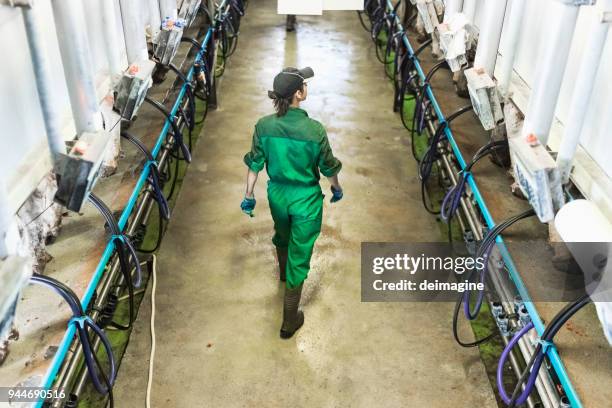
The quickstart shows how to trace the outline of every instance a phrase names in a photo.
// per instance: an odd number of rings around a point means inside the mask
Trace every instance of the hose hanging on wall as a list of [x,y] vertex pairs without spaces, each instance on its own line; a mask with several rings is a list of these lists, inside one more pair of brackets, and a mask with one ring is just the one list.
[[175,139],[175,146],[176,158],[180,158],[180,152],[182,152],[184,160],[189,163],[191,162],[191,156],[190,152],[188,148],[185,144],[183,139],[183,135],[177,123],[176,117],[173,117],[167,109],[160,103],[147,95],[144,100],[148,103],[154,107],[164,115],[169,122],[172,128],[172,132]]
[[[158,250],[160,246],[165,226],[165,221],[169,220],[170,216],[170,210],[168,202],[164,195],[160,182],[155,180],[160,180],[159,170],[149,150],[143,145],[141,141],[125,131],[120,135],[133,143],[146,157],[151,168],[151,173],[150,182],[153,186],[154,194],[153,196],[158,205],[159,220],[158,221],[158,235],[156,240],[156,244],[153,249],[138,248],[138,251],[142,253],[152,253]],[[178,169],[175,169],[171,190],[171,194],[173,192],[178,176]],[[146,232],[142,231],[135,240],[138,242],[143,238]],[[179,160],[176,160],[175,164],[179,164]]]
[[143,145],[141,141],[126,131],[121,132],[121,137],[122,137],[129,141],[141,151],[147,160],[144,166],[151,166],[151,171],[148,180],[153,189],[154,194],[153,196],[158,205],[160,213],[166,220],[170,220],[170,211],[168,203],[163,193],[158,166],[150,151]]
[[[194,73],[193,77],[196,83],[196,87],[192,90],[193,96],[205,102],[205,109],[200,120],[195,122],[195,124],[202,124],[208,112],[208,99],[212,92],[212,81],[211,74],[210,59],[208,55],[213,53],[207,53],[204,58],[196,59],[194,66]],[[189,42],[198,50],[202,50],[202,45],[195,39],[184,35],[181,39],[182,42]],[[201,94],[197,91],[200,91],[204,94]]]
[[[471,270],[467,280],[471,281],[473,277],[478,276],[478,281],[483,284],[485,283],[487,270],[491,252],[495,244],[497,236],[514,224],[521,220],[535,215],[533,208],[531,208],[515,216],[509,218],[496,226],[487,233],[481,242],[477,250],[475,258],[483,258],[484,267],[479,272],[476,276],[476,270]],[[467,319],[474,320],[480,311],[484,297],[484,290],[479,292],[474,310],[470,310],[471,294],[471,290],[466,290],[463,294],[464,313]]]
[[471,168],[481,159],[499,149],[505,148],[508,144],[504,141],[497,141],[495,142],[491,142],[481,148],[477,151],[472,159],[459,174],[456,185],[450,188],[446,194],[442,202],[440,216],[441,214],[441,219],[449,224],[457,211],[460,204],[460,201],[465,191],[467,183],[467,178],[471,171]]
[[419,163],[419,177],[421,181],[421,197],[423,205],[428,212],[435,215],[440,214],[440,210],[434,210],[427,202],[426,185],[432,171],[433,166],[438,157],[438,144],[444,139],[446,128],[450,126],[451,122],[463,114],[473,110],[472,105],[468,105],[459,109],[447,117],[445,121],[439,124],[429,143],[428,147]]
[[[524,403],[532,392],[536,381],[539,370],[543,363],[545,358],[547,349],[554,346],[553,341],[554,337],[567,321],[578,311],[591,302],[590,297],[586,294],[575,301],[566,305],[560,312],[558,312],[545,329],[536,346],[535,350],[517,383],[511,396],[508,395],[503,384],[503,368],[508,356],[512,349],[525,334],[533,327],[533,323],[529,323],[525,326],[513,337],[504,350],[498,364],[497,373],[497,384],[502,400],[511,408]],[[520,391],[524,384],[525,386],[524,390]]]
[[[112,240],[115,245],[117,252],[121,270],[127,287],[129,298],[129,319],[126,325],[121,324],[111,321],[110,325],[121,330],[126,330],[130,329],[135,319],[134,292],[134,287],[140,287],[142,280],[142,275],[140,263],[138,257],[130,239],[121,231],[109,208],[94,194],[90,192],[89,200],[99,211],[103,216],[112,233]],[[132,277],[132,269],[130,263],[130,258],[132,259],[135,270],[135,278]]]
[[400,111],[401,115],[402,123],[407,130],[411,130],[412,135],[414,132],[414,121],[411,128],[406,123],[403,107],[403,102],[408,92],[414,99],[416,97],[418,86],[418,74],[414,68],[415,64],[414,63],[420,53],[433,41],[430,38],[422,44],[413,54],[409,54],[407,51],[404,53],[398,70],[400,74],[399,81],[396,81],[396,102],[394,111]]
[[443,67],[448,66],[447,62],[444,60],[433,66],[426,76],[422,84],[420,84],[416,94],[416,104],[413,116],[413,123],[417,123],[416,131],[420,134],[423,130],[427,112],[430,106],[430,102],[428,98],[427,88],[431,88],[430,82],[436,72],[437,72]]
[[188,129],[188,147],[189,151],[193,151],[192,138],[193,129],[195,129],[196,121],[195,117],[196,113],[195,98],[191,83],[183,73],[173,64],[169,64],[168,66],[186,86],[185,87],[185,92],[188,98],[187,111],[180,105],[178,112],[182,117]]
[[[98,325],[88,316],[83,311],[79,298],[69,287],[53,278],[36,273],[31,277],[31,282],[52,288],[58,294],[67,302],[71,310],[73,316],[70,320],[69,325],[74,324],[83,349],[87,370],[94,386],[98,392],[104,395],[108,394],[111,408],[114,404],[113,399],[112,390],[116,377],[116,363],[110,342],[106,335]],[[109,375],[106,375],[93,350],[93,346],[89,331],[95,336],[99,338],[106,352],[109,365]]]
[[[458,335],[458,318],[462,303],[465,316],[469,320],[474,320],[480,311],[484,298],[484,291],[479,291],[474,310],[470,309],[471,295],[471,291],[467,290],[459,295],[455,305],[453,316],[453,334],[454,338],[458,344],[464,347],[475,347],[491,339],[497,335],[497,331],[481,339],[471,342],[463,342]],[[479,272],[479,282],[484,284],[486,276],[488,257],[498,235],[518,221],[531,216],[535,214],[532,208],[515,216],[511,217],[499,224],[489,231],[483,239],[475,255],[475,259],[483,258],[485,267]],[[476,274],[477,270],[471,270],[466,279],[471,282]]]

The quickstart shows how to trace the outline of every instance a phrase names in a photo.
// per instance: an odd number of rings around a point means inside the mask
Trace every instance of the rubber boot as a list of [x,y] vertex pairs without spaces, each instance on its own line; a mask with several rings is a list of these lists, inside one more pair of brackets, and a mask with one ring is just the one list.
[[287,15],[286,20],[286,31],[289,32],[295,31],[296,17],[295,15]]
[[303,311],[299,310],[299,306],[303,284],[301,284],[297,287],[292,289],[286,288],[285,291],[283,313],[283,321],[279,336],[284,339],[288,339],[292,337],[297,330],[302,327],[304,320],[304,316]]
[[286,248],[276,247],[277,256],[279,267],[280,275],[280,281],[285,282],[286,280],[286,268],[288,253],[288,248]]

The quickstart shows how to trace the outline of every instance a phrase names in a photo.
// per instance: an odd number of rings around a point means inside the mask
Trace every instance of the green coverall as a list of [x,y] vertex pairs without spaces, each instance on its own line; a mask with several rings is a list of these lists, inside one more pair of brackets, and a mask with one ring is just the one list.
[[337,174],[343,165],[334,157],[324,128],[321,123],[308,117],[304,109],[290,107],[286,115],[279,117],[275,114],[263,117],[257,122],[253,136],[251,151],[245,155],[244,162],[254,172],[260,172],[265,165],[269,177],[268,186],[268,198],[275,231],[272,241],[277,247],[288,248],[288,258],[286,268],[286,286],[291,289],[300,285],[308,276],[314,244],[321,230],[323,199],[323,195],[319,183],[320,173],[327,177],[331,177]]

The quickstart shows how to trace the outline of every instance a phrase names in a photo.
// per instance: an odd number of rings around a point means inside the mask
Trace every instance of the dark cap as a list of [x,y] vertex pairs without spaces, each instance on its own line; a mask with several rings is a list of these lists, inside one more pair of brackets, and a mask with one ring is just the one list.
[[283,69],[280,73],[275,76],[273,83],[273,91],[269,91],[269,96],[273,98],[277,96],[284,98],[292,97],[295,92],[301,88],[306,79],[312,78],[314,75],[312,68],[308,67],[301,69],[290,67],[288,67]]

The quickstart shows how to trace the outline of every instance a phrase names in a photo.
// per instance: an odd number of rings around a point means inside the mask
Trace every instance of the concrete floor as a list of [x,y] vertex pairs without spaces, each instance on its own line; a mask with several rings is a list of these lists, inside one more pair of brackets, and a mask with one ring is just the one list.
[[[242,25],[240,41],[220,86],[220,108],[209,115],[159,256],[157,307],[157,351],[152,406],[201,407],[375,407],[495,407],[496,403],[477,350],[459,348],[450,335],[452,304],[360,303],[360,244],[364,241],[437,241],[441,238],[435,219],[427,214],[420,203],[415,163],[410,156],[408,135],[391,109],[392,87],[384,78],[382,65],[375,60],[372,44],[353,12],[328,12],[322,17],[299,18],[298,32],[286,35],[283,17],[275,14],[276,0],[252,0]],[[309,97],[303,108],[326,125],[332,147],[345,166],[340,174],[346,198],[335,206],[325,202],[323,231],[318,241],[302,301],[306,317],[305,326],[289,341],[279,340],[283,287],[278,281],[272,242],[272,223],[265,194],[265,172],[261,176],[255,193],[258,200],[255,219],[240,213],[246,169],[241,159],[250,146],[253,125],[260,116],[273,111],[266,94],[275,74],[286,65],[313,66],[316,76],[309,88]],[[115,391],[118,406],[127,407],[143,404],[149,351],[148,299],[143,306],[122,365]],[[469,328],[461,336],[470,338]]]

